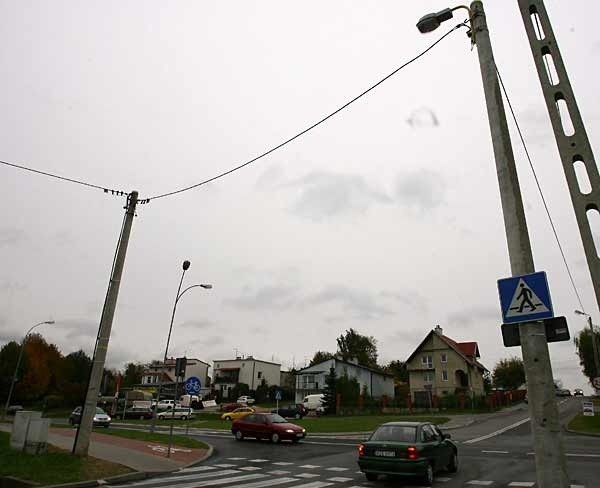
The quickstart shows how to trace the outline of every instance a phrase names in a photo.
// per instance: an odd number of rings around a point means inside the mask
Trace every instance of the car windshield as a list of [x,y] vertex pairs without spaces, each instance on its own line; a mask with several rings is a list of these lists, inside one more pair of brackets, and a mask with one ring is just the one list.
[[268,419],[268,421],[271,423],[287,423],[287,420],[281,416],[277,414],[269,414],[264,416]]
[[372,441],[385,441],[408,442],[415,442],[416,436],[416,428],[412,426],[389,425],[385,425],[379,427],[372,435],[369,440]]
[[106,415],[106,413],[102,408],[98,407],[96,409],[96,414],[102,414]]

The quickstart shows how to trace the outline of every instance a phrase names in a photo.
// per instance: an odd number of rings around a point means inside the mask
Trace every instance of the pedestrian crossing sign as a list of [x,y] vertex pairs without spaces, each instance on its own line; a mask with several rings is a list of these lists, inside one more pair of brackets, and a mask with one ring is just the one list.
[[553,311],[547,279],[545,272],[537,272],[531,274],[502,279],[498,280],[498,288],[503,320],[503,323],[518,323],[555,317]]

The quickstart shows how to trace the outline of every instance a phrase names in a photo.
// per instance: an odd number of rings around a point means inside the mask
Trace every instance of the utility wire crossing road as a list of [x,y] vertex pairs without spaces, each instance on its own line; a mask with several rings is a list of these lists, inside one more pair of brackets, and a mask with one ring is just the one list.
[[[224,459],[226,462],[183,469],[175,473],[125,485],[134,488],[161,488],[166,487],[189,488],[215,487],[232,488],[266,488],[270,487],[293,488],[345,488],[376,487],[376,483],[366,481],[364,475],[355,468],[328,466],[288,462],[274,462],[267,459],[255,458],[232,457]],[[473,479],[462,482],[461,486],[472,487],[481,486],[495,488],[505,487],[516,488],[529,488],[536,487],[535,481],[501,481]],[[434,486],[450,485],[453,478],[445,475],[435,477]],[[592,488],[582,485],[572,484],[570,488]],[[402,487],[407,488],[419,486],[406,483]]]

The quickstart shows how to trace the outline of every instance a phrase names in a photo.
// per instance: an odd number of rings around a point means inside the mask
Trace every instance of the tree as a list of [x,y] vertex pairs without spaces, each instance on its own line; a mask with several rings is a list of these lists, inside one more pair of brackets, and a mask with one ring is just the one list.
[[409,375],[405,362],[398,360],[393,360],[383,367],[383,371],[388,374],[393,376],[394,380],[406,383],[408,383],[409,379]]
[[143,364],[130,362],[125,365],[125,370],[123,374],[122,379],[121,386],[125,388],[130,388],[137,384],[140,384],[142,379],[143,373],[145,368]]
[[491,375],[489,371],[486,371],[483,375],[483,382],[484,390],[486,394],[490,392],[492,388],[492,380]]
[[[6,400],[15,369],[21,345],[15,341],[11,341],[4,345],[0,350],[0,398],[4,401]],[[23,356],[19,370],[17,373],[17,378],[22,378],[25,364],[26,364],[26,357]]]
[[337,338],[338,352],[344,361],[349,361],[355,358],[361,365],[373,368],[377,368],[377,342],[375,338],[371,336],[364,336],[351,328]]
[[326,361],[334,358],[334,355],[331,353],[326,351],[322,351],[318,350],[320,351],[316,351],[312,359],[309,364],[309,367]]
[[514,357],[500,360],[496,365],[493,372],[493,382],[495,387],[507,389],[516,389],[526,382],[523,361],[519,358]]
[[40,334],[32,334],[27,339],[25,346],[25,353],[27,356],[27,366],[24,370],[23,378],[17,385],[15,389],[16,397],[28,400],[38,400],[52,392],[53,387],[56,388],[61,379],[59,366],[62,356],[55,345],[47,343]]
[[325,380],[325,384],[324,395],[322,405],[325,411],[325,414],[335,414],[336,412],[337,380],[335,370],[332,366]]
[[600,375],[600,370],[596,369],[594,357],[592,337],[595,341],[600,354],[600,333],[595,330],[593,334],[589,328],[582,329],[576,338],[574,338],[576,349],[584,375],[591,381],[595,377]]

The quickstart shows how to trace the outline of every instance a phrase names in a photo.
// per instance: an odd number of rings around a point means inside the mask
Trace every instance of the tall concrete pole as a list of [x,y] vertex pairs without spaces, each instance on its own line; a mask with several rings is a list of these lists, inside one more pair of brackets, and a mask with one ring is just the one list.
[[[482,2],[474,1],[471,5],[472,25],[479,58],[498,177],[512,276],[527,274],[535,271],[533,259],[517,173],[487,24]],[[557,407],[555,397],[552,370],[543,322],[531,322],[520,326],[521,345],[528,388],[529,406],[534,444],[537,481],[538,488],[568,488],[569,484]]]
[[598,347],[595,334],[594,327],[591,316],[588,316],[588,321],[591,333],[591,337],[593,354],[594,359],[595,371],[595,376],[600,376],[600,361]]
[[138,198],[138,191],[132,191],[128,196],[128,198],[122,231],[117,247],[117,251],[103,310],[91,372],[85,401],[73,448],[73,454],[87,457],[93,424],[93,420],[96,410],[100,386],[102,379],[106,356],[119,290],[130,234]]

